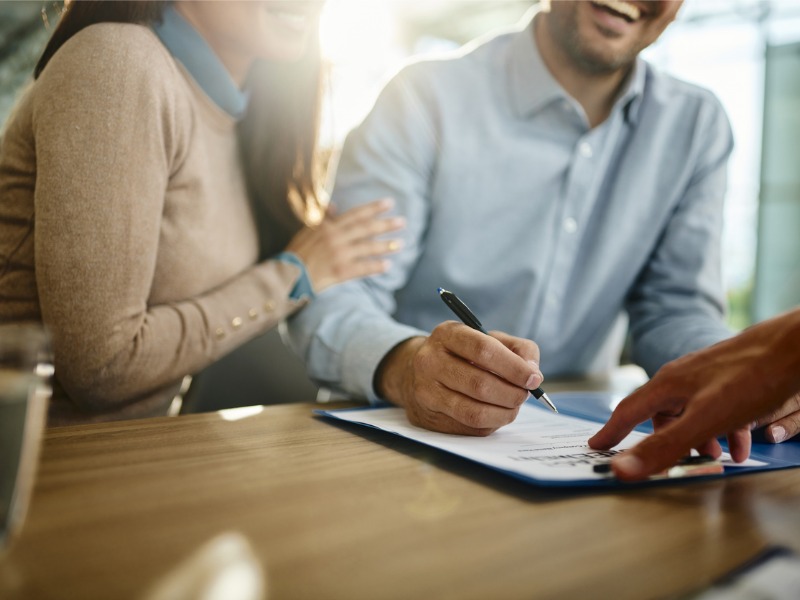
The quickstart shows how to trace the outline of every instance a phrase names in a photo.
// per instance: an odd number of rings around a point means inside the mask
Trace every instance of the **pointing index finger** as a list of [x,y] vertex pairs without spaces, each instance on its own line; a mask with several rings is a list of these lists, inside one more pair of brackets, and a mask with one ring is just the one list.
[[630,433],[636,426],[645,421],[673,406],[674,402],[666,391],[659,390],[658,382],[651,381],[632,393],[617,406],[606,424],[593,436],[588,441],[589,446],[596,449],[607,449],[616,445]]

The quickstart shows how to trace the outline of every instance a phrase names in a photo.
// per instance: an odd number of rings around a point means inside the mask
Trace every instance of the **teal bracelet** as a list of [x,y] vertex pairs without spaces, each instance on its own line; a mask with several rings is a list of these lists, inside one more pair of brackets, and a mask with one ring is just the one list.
[[297,266],[300,270],[301,274],[291,292],[289,296],[291,300],[300,300],[307,297],[312,300],[317,296],[314,291],[305,265],[301,259],[293,253],[289,252],[281,252],[273,258],[279,261]]

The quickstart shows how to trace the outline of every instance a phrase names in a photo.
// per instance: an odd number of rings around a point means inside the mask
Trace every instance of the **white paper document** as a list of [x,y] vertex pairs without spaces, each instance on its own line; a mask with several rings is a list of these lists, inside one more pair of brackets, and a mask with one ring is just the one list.
[[[460,436],[434,432],[410,425],[403,409],[391,407],[333,411],[322,413],[347,421],[368,425],[447,451],[501,470],[542,481],[571,482],[606,479],[606,476],[593,472],[593,466],[607,461],[621,450],[631,447],[648,434],[633,432],[611,451],[592,450],[586,441],[603,426],[593,421],[551,412],[532,404],[524,404],[514,422],[485,437]],[[766,463],[750,459],[742,463],[734,463],[728,454],[723,454],[722,461],[725,466],[760,466]]]

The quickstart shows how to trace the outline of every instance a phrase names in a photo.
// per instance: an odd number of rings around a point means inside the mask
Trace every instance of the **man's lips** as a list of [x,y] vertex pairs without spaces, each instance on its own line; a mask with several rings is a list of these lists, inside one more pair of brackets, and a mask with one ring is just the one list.
[[613,15],[621,18],[630,23],[638,21],[643,15],[641,10],[637,5],[621,0],[593,0],[592,5]]

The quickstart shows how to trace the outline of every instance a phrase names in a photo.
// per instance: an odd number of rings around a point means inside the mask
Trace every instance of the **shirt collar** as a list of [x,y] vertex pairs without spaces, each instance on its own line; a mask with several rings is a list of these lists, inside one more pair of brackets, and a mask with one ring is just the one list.
[[509,52],[509,58],[510,90],[513,107],[519,117],[527,117],[533,115],[552,101],[568,97],[566,93],[552,76],[544,64],[536,46],[534,32],[534,22],[539,10],[534,10],[533,14],[525,28],[516,33],[510,43]]
[[639,110],[645,87],[647,64],[643,59],[637,57],[634,67],[625,90],[618,100],[615,104],[615,109],[623,110],[626,121],[631,124],[636,124],[638,121]]
[[[513,107],[518,116],[525,118],[533,115],[552,102],[558,100],[567,100],[575,102],[550,73],[540,56],[535,40],[534,23],[539,10],[535,9],[526,27],[515,34],[510,44],[509,56],[510,90]],[[638,117],[638,111],[645,84],[646,65],[641,58],[637,58],[634,68],[624,91],[615,103],[615,110],[622,110],[626,120],[630,123],[635,123]]]
[[208,44],[189,22],[184,19],[174,7],[168,6],[164,13],[162,21],[154,26],[153,30],[175,59],[181,62],[203,91],[223,110],[235,119],[243,117],[248,101],[248,93],[238,88],[224,65]]

